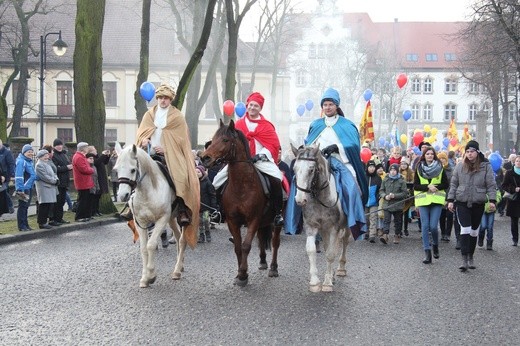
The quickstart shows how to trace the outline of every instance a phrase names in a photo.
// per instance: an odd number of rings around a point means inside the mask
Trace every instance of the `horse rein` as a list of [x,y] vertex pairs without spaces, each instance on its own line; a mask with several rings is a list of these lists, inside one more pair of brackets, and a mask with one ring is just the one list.
[[[296,189],[306,193],[310,194],[312,198],[316,199],[322,206],[327,208],[331,208],[336,205],[339,199],[339,195],[336,191],[336,201],[330,206],[325,205],[318,197],[318,194],[325,189],[330,186],[330,178],[325,180],[322,185],[316,188],[319,182],[319,176],[320,170],[316,169],[309,189],[303,188],[298,185],[296,177],[294,178]],[[317,158],[312,158],[300,157],[296,160],[309,161],[318,163]]]

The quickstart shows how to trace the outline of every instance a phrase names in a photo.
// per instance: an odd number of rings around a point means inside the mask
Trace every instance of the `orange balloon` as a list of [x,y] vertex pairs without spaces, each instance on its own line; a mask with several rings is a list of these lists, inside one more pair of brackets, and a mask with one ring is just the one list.
[[400,89],[401,89],[406,85],[407,81],[408,80],[406,75],[403,73],[402,73],[398,75],[397,80],[397,84]]

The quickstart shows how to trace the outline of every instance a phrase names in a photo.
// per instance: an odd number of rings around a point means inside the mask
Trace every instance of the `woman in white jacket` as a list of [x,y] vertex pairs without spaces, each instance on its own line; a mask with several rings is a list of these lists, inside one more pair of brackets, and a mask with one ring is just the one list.
[[56,203],[58,190],[57,189],[57,185],[59,181],[56,173],[53,169],[49,161],[49,152],[43,149],[37,152],[38,161],[35,168],[37,177],[36,184],[37,199],[39,204],[37,216],[37,221],[40,229],[48,229],[53,228],[47,222],[49,218],[49,214],[53,205]]

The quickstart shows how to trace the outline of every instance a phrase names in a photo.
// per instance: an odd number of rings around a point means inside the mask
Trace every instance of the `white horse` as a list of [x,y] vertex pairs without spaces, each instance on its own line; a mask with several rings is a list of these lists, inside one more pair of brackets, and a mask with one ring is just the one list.
[[[339,265],[336,271],[336,276],[346,276],[346,249],[352,232],[346,227],[347,221],[343,212],[337,191],[334,175],[330,171],[328,161],[322,156],[319,146],[307,146],[298,150],[291,144],[292,150],[296,158],[294,168],[296,189],[295,202],[302,207],[303,217],[303,228],[307,236],[306,247],[310,265],[310,291],[315,292],[323,291],[328,292],[333,291],[334,273],[333,265],[337,257],[338,250],[341,246],[341,254],[339,258]],[[316,249],[315,238],[318,233],[322,236],[327,263],[327,268],[322,286],[318,276],[316,262]]]
[[[116,144],[116,150],[118,157],[115,167],[118,173],[119,181],[118,199],[128,203],[133,214],[134,222],[138,229],[142,262],[142,276],[140,280],[140,287],[145,288],[156,281],[155,259],[159,238],[169,223],[177,241],[177,258],[172,277],[175,281],[180,279],[183,268],[185,250],[187,242],[179,230],[176,221],[177,208],[172,211],[172,204],[176,198],[175,190],[170,185],[156,162],[143,150],[134,145],[118,150]],[[151,227],[152,229],[150,237],[148,231]]]

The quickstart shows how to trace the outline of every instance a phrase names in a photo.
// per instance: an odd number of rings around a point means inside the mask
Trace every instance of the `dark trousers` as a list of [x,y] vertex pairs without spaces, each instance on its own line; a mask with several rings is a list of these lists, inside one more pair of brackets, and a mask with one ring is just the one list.
[[447,209],[443,208],[441,212],[440,218],[439,220],[441,232],[441,236],[444,236],[449,238],[451,236],[451,232],[453,225],[453,213]]
[[519,233],[518,228],[519,217],[511,217],[511,233],[513,242],[518,242],[519,237]]
[[67,188],[63,187],[58,187],[58,190],[57,201],[54,205],[53,215],[52,219],[55,221],[59,222],[59,221],[63,220],[64,209],[63,209],[66,199]]
[[90,196],[92,204],[90,205],[92,206],[91,211],[91,216],[95,215],[95,214],[99,213],[99,207],[101,194],[91,194],[91,196]]
[[394,219],[394,229],[395,235],[401,235],[402,227],[402,214],[403,214],[402,210],[391,212],[387,210],[384,210],[384,220],[383,231],[385,234],[389,234],[392,215]]
[[270,191],[271,196],[271,200],[273,204],[273,207],[275,214],[280,214],[282,213],[283,205],[283,194],[282,185],[280,180],[273,177],[269,176],[271,186]]
[[77,207],[77,208],[75,216],[75,220],[77,220],[85,218],[90,218],[91,216],[91,201],[89,189],[85,189],[87,190],[78,190]]
[[28,195],[29,195],[29,199],[27,202],[20,200],[18,202],[17,217],[17,221],[18,229],[29,229],[28,218],[28,210],[32,196],[32,189],[30,190],[25,190],[24,193]]
[[40,203],[38,207],[37,219],[38,225],[42,225],[46,224],[48,219],[49,219],[49,214],[54,203]]

